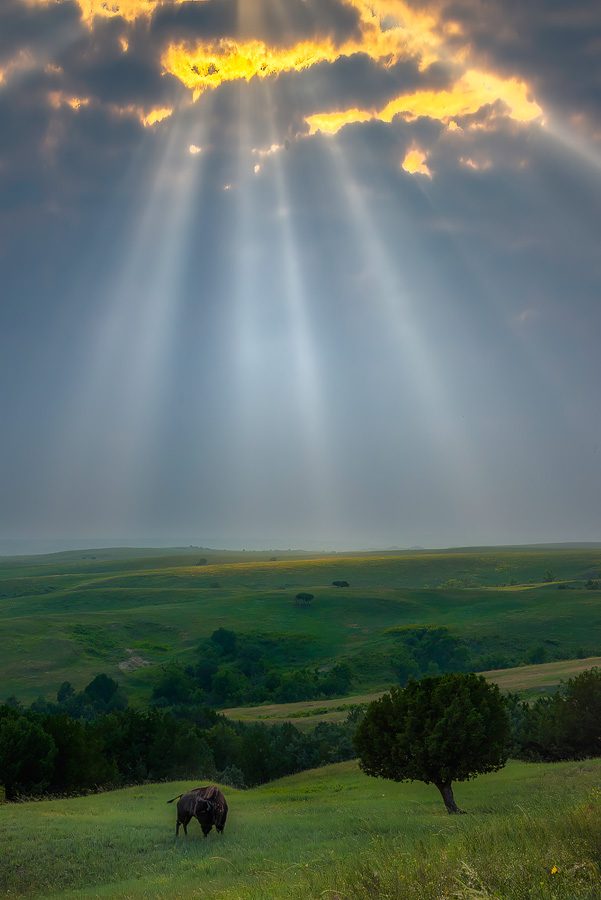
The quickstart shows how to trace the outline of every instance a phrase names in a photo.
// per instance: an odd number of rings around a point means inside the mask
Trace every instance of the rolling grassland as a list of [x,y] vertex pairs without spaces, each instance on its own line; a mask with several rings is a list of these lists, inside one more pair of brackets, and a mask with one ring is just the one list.
[[[518,655],[539,644],[547,648],[552,662],[489,671],[485,675],[505,689],[531,696],[554,689],[561,680],[601,662],[601,593],[585,585],[601,573],[601,548],[534,548],[324,556],[211,553],[190,548],[184,551],[93,551],[27,559],[0,560],[0,676],[4,697],[12,693],[25,702],[41,695],[52,698],[62,681],[71,680],[78,690],[100,671],[118,679],[133,705],[145,703],[162,668],[173,661],[185,665],[198,659],[198,645],[219,628],[275,638],[290,667],[326,669],[334,662],[350,662],[356,674],[351,697],[289,704],[283,703],[226,710],[230,718],[271,723],[289,720],[302,729],[345,718],[352,704],[368,702],[392,681],[389,659],[405,626],[444,625],[473,648]],[[510,762],[504,770],[456,786],[456,799],[468,815],[448,817],[435,788],[419,784],[395,784],[365,777],[353,761],[304,772],[245,791],[224,788],[232,810],[225,834],[204,840],[194,825],[187,837],[174,838],[175,810],[165,802],[192,783],[152,784],[74,798],[0,805],[0,894],[7,897],[82,898],[200,898],[234,900],[329,898],[333,900],[592,900],[601,896],[601,760],[548,764]],[[315,594],[308,608],[293,602],[299,590]],[[333,580],[348,580],[349,588],[334,588]]]
[[[444,625],[469,642],[503,653],[523,653],[543,639],[556,660],[598,655],[601,651],[601,592],[586,590],[585,582],[601,572],[601,548],[502,548],[494,549],[284,558],[273,559],[264,554],[215,554],[202,550],[170,551],[94,551],[0,560],[0,677],[4,693],[30,702],[40,694],[51,698],[65,679],[80,688],[100,671],[120,680],[132,702],[147,700],[158,671],[168,662],[194,663],[197,645],[217,628],[293,638],[298,649],[292,665],[327,666],[335,660],[353,663],[357,673],[355,692],[371,692],[390,681],[391,673],[385,657],[396,644],[400,626]],[[299,608],[293,601],[298,591],[308,591],[316,597],[308,609]],[[331,585],[337,579],[347,580],[351,586],[342,590]],[[550,572],[555,582],[545,582]],[[572,589],[558,590],[561,583]]]
[[223,837],[213,831],[206,841],[193,821],[187,837],[174,837],[175,810],[165,802],[190,784],[155,784],[87,797],[0,806],[0,890],[5,897],[88,898],[220,898],[224,900],[267,900],[271,898],[394,898],[405,900],[553,898],[557,900],[592,900],[599,897],[601,852],[601,761],[540,765],[510,762],[504,770],[457,786],[456,796],[467,815],[448,817],[433,786],[385,782],[365,777],[352,762],[298,774],[248,791],[225,790],[230,806],[230,817]]

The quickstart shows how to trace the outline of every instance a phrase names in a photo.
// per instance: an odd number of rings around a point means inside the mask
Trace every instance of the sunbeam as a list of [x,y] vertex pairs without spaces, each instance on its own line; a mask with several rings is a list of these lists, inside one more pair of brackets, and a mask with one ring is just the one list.
[[[292,342],[297,401],[299,405],[305,453],[310,463],[311,488],[314,497],[316,521],[327,519],[327,514],[333,514],[336,506],[336,500],[332,493],[334,482],[328,440],[327,414],[324,399],[324,387],[319,372],[319,366],[316,354],[316,342],[311,330],[308,314],[308,303],[305,295],[299,250],[294,230],[292,202],[286,183],[282,153],[277,151],[272,158],[272,163],[281,238],[281,251],[285,282],[285,298],[289,321],[290,338]],[[268,84],[265,88],[265,104],[270,125],[269,142],[272,147],[278,145],[272,96]]]
[[[154,438],[160,419],[159,412],[165,402],[164,385],[176,332],[182,324],[179,318],[179,301],[183,263],[190,251],[190,223],[199,192],[203,166],[203,152],[191,152],[191,147],[201,151],[205,143],[210,116],[192,115],[198,110],[189,110],[169,124],[168,134],[161,139],[162,148],[151,171],[152,183],[143,190],[143,204],[136,215],[135,231],[123,249],[121,266],[103,288],[106,299],[102,318],[89,339],[87,372],[79,381],[66,425],[79,469],[70,454],[66,461],[69,470],[63,473],[62,483],[80,491],[92,445],[104,444],[112,473],[110,481],[117,495],[109,498],[111,504],[120,503],[129,508],[144,495],[144,486],[152,469]],[[109,434],[103,429],[106,422],[113,422]]]
[[323,137],[324,145],[331,159],[330,171],[338,186],[338,192],[349,213],[348,219],[353,232],[357,252],[363,255],[370,277],[369,299],[374,313],[380,317],[382,333],[396,348],[397,364],[395,375],[400,385],[409,382],[419,399],[419,405],[423,412],[419,422],[431,445],[440,447],[447,469],[445,483],[455,502],[472,515],[478,514],[484,495],[484,478],[478,459],[472,451],[468,436],[461,426],[433,347],[423,337],[418,322],[417,307],[419,303],[402,272],[402,260],[393,262],[384,244],[380,226],[354,177],[338,139]]

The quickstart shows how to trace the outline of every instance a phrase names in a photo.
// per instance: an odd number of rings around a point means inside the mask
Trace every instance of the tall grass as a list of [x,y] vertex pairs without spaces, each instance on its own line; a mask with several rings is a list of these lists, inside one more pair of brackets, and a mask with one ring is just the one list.
[[598,900],[601,894],[601,793],[593,792],[586,801],[570,809],[541,804],[532,812],[525,810],[495,818],[492,822],[463,821],[452,834],[442,830],[416,842],[390,837],[372,839],[357,862],[337,861],[335,855],[321,870],[308,872],[300,883],[266,885],[246,894],[249,900],[277,897],[299,900],[304,897],[329,897],[334,900],[371,900],[375,897],[407,900],[544,900]]

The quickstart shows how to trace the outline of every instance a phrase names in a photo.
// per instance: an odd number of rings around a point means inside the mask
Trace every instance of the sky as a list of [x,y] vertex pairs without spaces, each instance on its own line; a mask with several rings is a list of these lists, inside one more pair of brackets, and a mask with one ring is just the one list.
[[0,22],[0,550],[126,543],[260,548],[375,548],[601,540],[601,6],[597,0],[178,0],[1,0]]

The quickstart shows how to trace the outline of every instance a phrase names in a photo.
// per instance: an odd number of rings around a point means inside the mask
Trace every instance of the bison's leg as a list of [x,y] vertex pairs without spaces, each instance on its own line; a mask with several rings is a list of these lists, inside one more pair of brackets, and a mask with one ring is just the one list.
[[177,818],[176,827],[176,837],[180,836],[179,835],[180,823],[179,817]]

